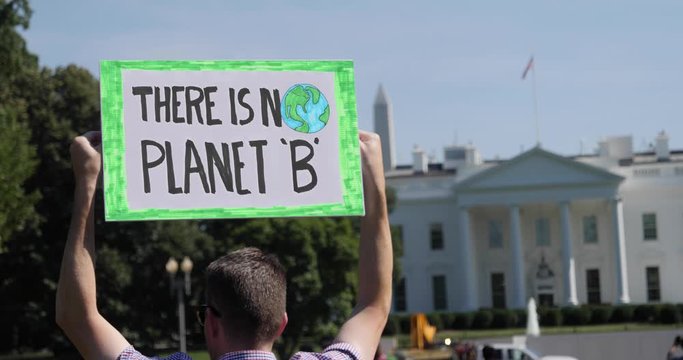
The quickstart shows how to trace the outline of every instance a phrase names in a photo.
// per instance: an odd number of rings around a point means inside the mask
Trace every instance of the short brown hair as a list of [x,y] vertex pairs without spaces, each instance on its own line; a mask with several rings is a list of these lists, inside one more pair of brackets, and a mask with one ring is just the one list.
[[274,255],[264,253],[256,248],[250,247],[231,252],[214,261],[207,267],[206,276],[207,303],[217,308],[221,315],[221,321],[229,337],[247,343],[255,345],[265,342],[273,341],[276,337],[286,306],[286,281],[285,270],[278,260]]

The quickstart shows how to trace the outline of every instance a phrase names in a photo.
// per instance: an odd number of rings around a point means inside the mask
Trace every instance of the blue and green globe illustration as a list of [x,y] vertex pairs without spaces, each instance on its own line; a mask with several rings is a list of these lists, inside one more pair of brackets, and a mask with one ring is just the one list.
[[323,129],[328,122],[330,114],[330,108],[327,100],[322,92],[314,86],[309,84],[296,84],[287,90],[281,102],[281,111],[282,117],[288,127],[299,132],[306,133],[315,133]]

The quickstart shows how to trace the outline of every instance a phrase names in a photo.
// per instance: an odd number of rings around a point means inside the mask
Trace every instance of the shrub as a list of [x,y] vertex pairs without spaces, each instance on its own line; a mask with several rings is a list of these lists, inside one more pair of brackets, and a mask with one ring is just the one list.
[[428,313],[426,316],[428,321],[430,325],[435,326],[437,330],[443,330],[444,328],[442,321],[441,314],[439,313]]
[[515,309],[514,311],[517,317],[517,321],[515,325],[513,326],[518,327],[526,327],[527,323],[527,319],[528,315],[526,310],[524,309]]
[[491,327],[493,316],[492,311],[483,309],[478,311],[474,315],[472,323],[472,328],[477,329],[486,329]]
[[634,310],[634,320],[638,322],[645,322],[650,323],[659,321],[659,315],[661,308],[659,305],[651,304],[642,304],[636,306]]
[[591,318],[591,313],[590,309],[583,307],[565,307],[560,311],[562,312],[563,324],[575,326],[580,325],[585,325],[589,323]]
[[383,332],[382,335],[385,336],[392,336],[398,334],[400,330],[400,324],[398,316],[393,314],[389,316]]
[[675,324],[681,322],[681,314],[679,310],[676,305],[670,304],[664,304],[661,306],[661,310],[659,314],[659,322],[666,324]]
[[619,305],[615,307],[614,306],[610,320],[611,323],[624,323],[633,321],[634,313],[634,306],[628,305]]
[[541,326],[558,326],[562,325],[563,321],[562,314],[558,308],[542,308],[538,311],[539,317],[539,321]]
[[401,334],[410,334],[410,315],[398,315],[397,318],[399,326],[399,330]]
[[491,326],[493,328],[507,328],[515,326],[517,322],[517,317],[516,313],[512,310],[496,309],[492,311],[493,316]]
[[447,312],[443,312],[445,313],[441,313],[441,322],[443,326],[443,329],[454,329],[454,326],[456,314],[455,313]]
[[612,316],[615,307],[609,306],[595,306],[590,308],[591,314],[590,318],[592,324],[605,324],[609,322]]
[[453,324],[453,329],[458,330],[467,330],[472,328],[473,320],[474,316],[472,312],[469,312],[465,313],[457,313],[455,314],[455,318]]

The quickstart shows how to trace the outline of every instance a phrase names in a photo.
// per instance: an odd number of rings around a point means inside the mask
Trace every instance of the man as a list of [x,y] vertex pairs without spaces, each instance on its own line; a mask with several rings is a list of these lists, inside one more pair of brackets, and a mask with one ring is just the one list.
[[495,349],[489,345],[485,345],[482,350],[482,355],[484,359],[485,360],[498,360],[502,359],[502,351],[499,349]]
[[675,338],[672,346],[667,353],[666,359],[669,360],[679,360],[683,359],[683,338],[680,336],[676,336]]
[[[253,248],[249,248],[229,254],[213,262],[207,269],[207,304],[204,310],[204,331],[208,352],[212,359],[229,360],[236,359],[262,360],[275,359],[271,351],[273,344],[283,331],[286,324],[284,271],[276,259]],[[74,139],[70,149],[76,182],[73,213],[64,253],[57,292],[56,311],[57,322],[85,359],[146,359],[131,346],[118,330],[99,314],[96,302],[94,223],[93,212],[94,195],[101,167],[100,136],[99,132],[90,132]],[[350,318],[343,324],[333,344],[320,354],[298,353],[292,359],[372,359],[390,309],[391,295],[392,252],[386,201],[380,139],[376,134],[361,132],[359,137],[361,152],[366,215],[361,220],[359,279],[357,304]],[[186,354],[173,354],[171,359],[190,359]]]

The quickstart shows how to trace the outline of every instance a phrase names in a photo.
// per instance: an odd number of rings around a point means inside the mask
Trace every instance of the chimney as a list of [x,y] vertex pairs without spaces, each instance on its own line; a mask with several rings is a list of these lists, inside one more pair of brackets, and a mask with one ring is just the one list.
[[663,129],[657,136],[655,140],[655,149],[657,161],[670,161],[669,138]]
[[467,166],[481,165],[482,161],[481,156],[477,148],[470,144],[470,145],[466,146],[465,149],[465,161]]
[[599,146],[598,153],[600,157],[618,159],[633,159],[633,153],[632,136],[615,136],[613,137],[609,137],[604,139],[599,142]]
[[443,168],[446,170],[451,170],[459,168],[480,165],[482,162],[481,156],[476,147],[470,144],[468,145],[452,145],[444,148],[444,159]]
[[428,159],[425,153],[419,146],[415,145],[413,151],[413,173],[427,173],[428,169]]

